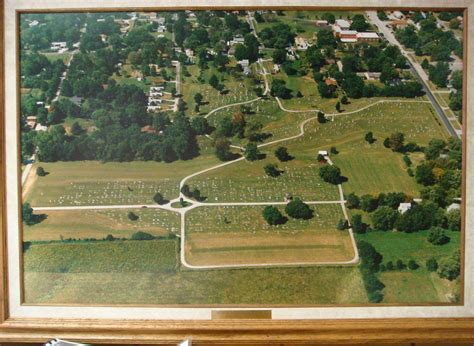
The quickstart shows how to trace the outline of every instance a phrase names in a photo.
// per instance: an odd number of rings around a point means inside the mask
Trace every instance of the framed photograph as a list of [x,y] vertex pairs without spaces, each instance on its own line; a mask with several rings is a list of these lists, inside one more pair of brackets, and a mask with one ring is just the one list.
[[0,1],[2,55],[1,59],[1,241],[2,287],[0,341],[44,341],[56,337],[95,343],[175,343],[190,335],[196,343],[322,342],[403,341],[474,341],[473,149],[472,129],[474,79],[472,75],[474,4],[467,0],[412,2],[409,7],[393,7],[389,1],[293,2],[185,2],[113,1]]

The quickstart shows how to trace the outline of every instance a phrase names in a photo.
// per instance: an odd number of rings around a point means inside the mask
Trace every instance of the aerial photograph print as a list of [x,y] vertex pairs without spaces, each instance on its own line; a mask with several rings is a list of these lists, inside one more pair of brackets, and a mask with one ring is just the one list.
[[463,12],[267,9],[255,10],[197,10],[19,13],[19,123],[21,151],[19,182],[21,188],[22,294],[25,305],[273,306],[457,305],[463,302],[462,248],[463,230]]

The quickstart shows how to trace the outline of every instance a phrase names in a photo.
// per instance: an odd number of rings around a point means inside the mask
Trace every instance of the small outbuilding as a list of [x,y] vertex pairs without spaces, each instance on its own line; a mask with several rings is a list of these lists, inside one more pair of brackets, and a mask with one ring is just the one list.
[[318,155],[326,156],[330,156],[329,155],[328,151],[324,150],[320,150],[318,153]]
[[402,214],[403,214],[409,210],[410,209],[411,209],[412,204],[410,203],[400,203],[399,208],[398,206],[398,211]]

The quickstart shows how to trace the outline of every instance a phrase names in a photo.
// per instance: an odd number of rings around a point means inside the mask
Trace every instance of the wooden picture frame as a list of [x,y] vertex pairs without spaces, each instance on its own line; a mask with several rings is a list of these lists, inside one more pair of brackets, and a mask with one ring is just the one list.
[[[81,342],[99,343],[160,344],[174,344],[190,336],[196,344],[324,343],[429,342],[437,343],[474,342],[474,246],[468,247],[474,243],[474,184],[474,160],[472,154],[474,142],[467,134],[474,130],[474,122],[470,121],[474,114],[474,75],[472,71],[474,56],[474,3],[469,0],[431,0],[427,2],[420,0],[412,1],[409,6],[396,6],[388,0],[365,0],[358,2],[347,0],[336,3],[326,0],[314,4],[308,1],[286,3],[278,1],[263,4],[252,0],[228,3],[214,2],[210,3],[186,1],[175,6],[172,1],[151,4],[141,0],[139,5],[123,0],[108,6],[99,6],[95,1],[75,2],[64,7],[74,7],[78,10],[97,11],[106,8],[118,9],[129,8],[155,10],[188,9],[195,10],[212,8],[217,9],[327,9],[337,10],[360,9],[400,9],[463,10],[465,19],[464,34],[464,92],[463,114],[464,118],[463,135],[463,184],[465,202],[462,237],[464,246],[461,256],[462,269],[464,280],[464,298],[448,316],[441,317],[417,311],[416,317],[389,318],[382,312],[371,318],[362,318],[346,314],[333,318],[308,318],[272,319],[272,308],[212,310],[212,318],[204,320],[184,319],[164,319],[155,313],[151,319],[135,318],[89,318],[69,316],[67,309],[61,312],[61,317],[33,316],[25,317],[12,314],[10,297],[7,222],[7,189],[11,189],[7,181],[7,159],[6,136],[6,118],[18,116],[6,111],[6,72],[9,68],[8,61],[12,59],[6,47],[5,40],[18,40],[14,37],[6,36],[5,24],[0,27],[0,89],[0,127],[1,131],[0,172],[0,265],[1,269],[0,330],[0,343],[19,342],[44,342],[56,337]],[[0,0],[0,23],[7,23],[6,18],[16,12],[7,12],[6,7],[14,6],[15,0]],[[40,3],[32,10],[41,12],[49,9]],[[389,306],[390,312],[403,307]]]

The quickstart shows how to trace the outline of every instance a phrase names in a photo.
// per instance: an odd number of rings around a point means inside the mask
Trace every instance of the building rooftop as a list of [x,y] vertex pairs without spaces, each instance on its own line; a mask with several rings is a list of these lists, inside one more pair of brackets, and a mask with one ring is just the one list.
[[341,38],[341,42],[346,43],[353,43],[357,42],[357,38]]
[[342,30],[340,33],[341,37],[343,35],[357,35],[358,33],[357,31],[353,30]]
[[337,19],[336,21],[336,25],[342,28],[349,28],[350,26],[350,22],[344,19]]
[[358,32],[357,35],[358,38],[369,38],[378,39],[379,37],[377,33],[375,32]]

